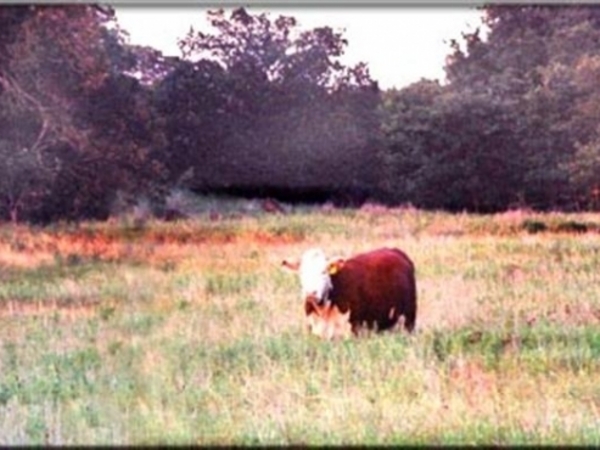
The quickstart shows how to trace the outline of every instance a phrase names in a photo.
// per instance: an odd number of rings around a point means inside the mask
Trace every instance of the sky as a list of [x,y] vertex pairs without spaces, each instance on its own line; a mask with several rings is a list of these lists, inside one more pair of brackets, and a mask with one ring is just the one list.
[[[470,6],[450,7],[412,7],[406,6],[384,7],[288,7],[247,8],[250,13],[268,12],[273,19],[281,15],[296,17],[299,29],[310,29],[320,26],[329,26],[336,30],[343,30],[348,43],[342,62],[349,65],[367,62],[372,78],[378,81],[381,89],[402,88],[422,78],[444,80],[445,76],[443,68],[451,39],[461,40],[461,33],[471,32],[481,25],[481,13]],[[130,34],[130,44],[151,46],[169,56],[181,56],[176,42],[189,31],[191,25],[195,30],[210,31],[211,27],[206,19],[206,6],[120,6],[114,5],[120,26]]]

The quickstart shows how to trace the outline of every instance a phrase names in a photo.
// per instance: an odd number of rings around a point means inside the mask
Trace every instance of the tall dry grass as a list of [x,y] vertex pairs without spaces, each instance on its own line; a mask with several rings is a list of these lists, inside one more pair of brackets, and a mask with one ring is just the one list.
[[[598,276],[600,238],[593,225],[600,222],[600,215],[538,214],[522,211],[490,216],[454,215],[409,209],[388,209],[371,205],[358,210],[300,209],[285,215],[235,215],[215,220],[206,215],[176,223],[148,222],[141,226],[124,223],[95,223],[47,228],[13,227],[0,229],[0,443],[5,444],[432,444],[600,444],[600,392],[597,381],[600,346]],[[308,246],[322,246],[328,254],[345,256],[383,245],[403,247],[417,266],[419,309],[416,334],[390,333],[332,342],[321,341],[306,332],[297,280],[279,267],[283,259],[300,255]],[[572,223],[587,224],[588,233],[576,233]]]

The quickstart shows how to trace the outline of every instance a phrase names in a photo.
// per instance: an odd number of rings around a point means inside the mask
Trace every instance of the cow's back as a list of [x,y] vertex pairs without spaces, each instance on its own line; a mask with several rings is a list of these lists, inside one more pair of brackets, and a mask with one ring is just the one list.
[[413,263],[405,253],[395,248],[384,248],[357,255],[347,260],[338,273],[332,277],[333,289],[331,295],[332,302],[338,306],[339,310],[343,313],[350,309],[350,320],[354,330],[365,323],[370,327],[376,324],[379,330],[390,328],[396,324],[400,315],[405,315],[405,327],[409,330],[413,329],[416,316],[416,287]]

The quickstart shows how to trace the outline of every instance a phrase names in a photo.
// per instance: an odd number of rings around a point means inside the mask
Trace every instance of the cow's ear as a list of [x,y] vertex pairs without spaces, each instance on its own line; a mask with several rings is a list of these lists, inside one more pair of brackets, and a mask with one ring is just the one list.
[[338,258],[333,260],[328,263],[327,269],[327,273],[330,275],[334,275],[338,273],[339,271],[343,266],[345,262],[346,261],[342,258]]
[[296,272],[299,268],[299,262],[291,262],[287,260],[283,260],[281,264],[282,267],[288,270]]

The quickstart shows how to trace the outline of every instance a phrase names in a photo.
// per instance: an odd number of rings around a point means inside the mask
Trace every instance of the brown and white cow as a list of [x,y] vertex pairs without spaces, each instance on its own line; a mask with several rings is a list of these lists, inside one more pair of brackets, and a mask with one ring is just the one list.
[[313,333],[328,339],[351,332],[356,335],[363,326],[380,331],[392,328],[398,323],[400,316],[404,316],[404,328],[411,333],[415,326],[417,309],[416,286],[414,264],[404,252],[395,248],[383,248],[356,255],[346,260],[338,258],[328,261],[322,249],[309,249],[304,253],[299,263],[292,263],[285,260],[282,265],[299,273],[303,299],[309,328]]

